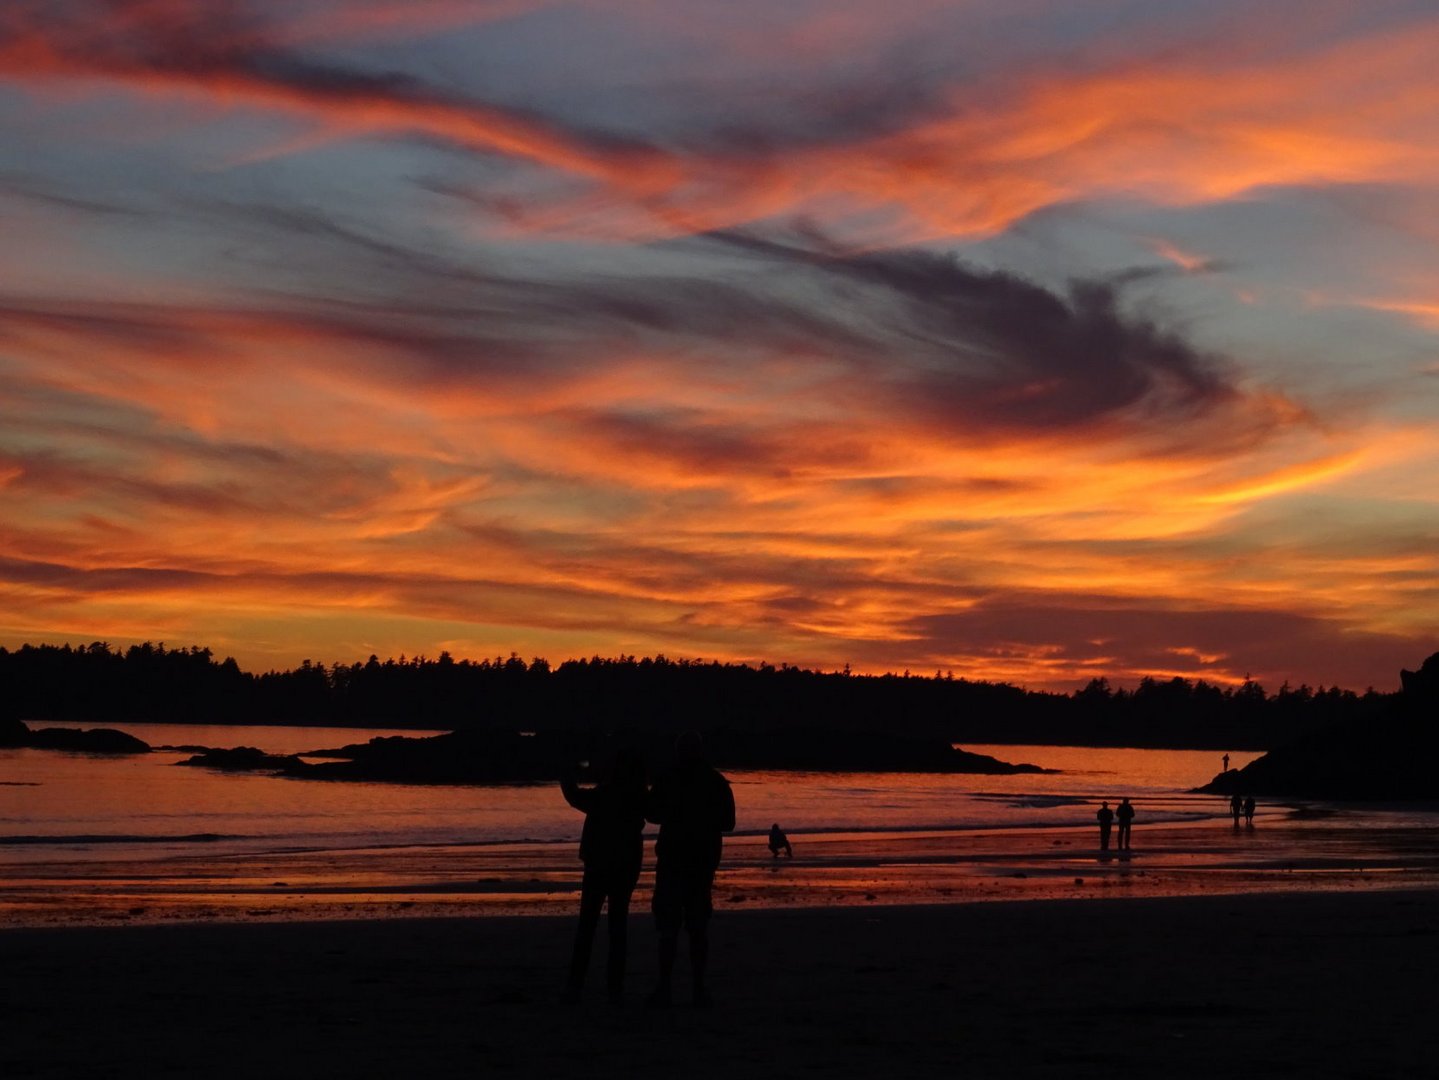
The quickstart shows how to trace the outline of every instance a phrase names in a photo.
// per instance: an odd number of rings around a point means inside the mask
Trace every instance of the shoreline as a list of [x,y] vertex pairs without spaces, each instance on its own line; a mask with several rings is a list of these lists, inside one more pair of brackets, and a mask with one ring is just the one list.
[[846,1078],[902,1070],[914,1076],[1053,1077],[1284,1075],[1314,1077],[1423,1075],[1439,1048],[1430,1015],[1430,976],[1439,953],[1439,889],[1397,891],[1010,902],[718,912],[712,930],[712,1010],[646,1011],[639,1002],[655,976],[654,933],[646,914],[632,911],[627,1001],[611,1008],[601,994],[599,941],[586,999],[575,1009],[558,1005],[574,916],[395,919],[10,930],[0,935],[12,1032],[0,1045],[6,1076],[242,1075],[470,1075],[487,1070],[602,1078],[641,1075],[729,1076],[743,1068],[764,1076],[803,1070]]
[[[955,906],[1011,901],[1439,889],[1439,853],[1431,849],[1432,830],[1412,827],[1362,828],[1326,817],[1275,815],[1246,830],[1212,820],[1153,824],[1138,832],[1132,852],[1097,851],[1090,827],[850,832],[795,834],[796,858],[773,860],[761,835],[729,838],[715,888],[716,906],[724,911],[874,909],[930,904]],[[0,878],[0,922],[13,926],[279,922],[386,917],[564,915],[576,905],[580,872],[574,844],[550,841],[223,852],[188,852],[11,861]],[[634,910],[645,910],[653,877],[649,859],[634,899]]]

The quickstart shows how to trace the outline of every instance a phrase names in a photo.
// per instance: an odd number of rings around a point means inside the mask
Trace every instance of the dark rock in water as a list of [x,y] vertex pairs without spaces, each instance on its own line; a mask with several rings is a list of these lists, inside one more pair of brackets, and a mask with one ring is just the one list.
[[1287,796],[1360,801],[1439,799],[1439,774],[1434,767],[1439,757],[1439,741],[1434,733],[1399,721],[1330,730],[1273,750],[1242,769],[1220,774],[1198,792],[1227,795]]
[[[593,736],[579,732],[540,732],[536,733],[468,731],[423,738],[379,737],[366,743],[308,753],[303,756],[345,759],[317,764],[296,760],[283,768],[286,775],[323,779],[465,784],[555,781],[577,761],[592,757]],[[1004,774],[1045,772],[1040,766],[1013,764],[952,748],[947,742],[890,737],[880,734],[810,730],[774,732],[723,730],[705,734],[707,755],[719,768],[821,771],[881,771]],[[652,740],[643,748],[653,766],[663,761],[670,748],[668,740]]]
[[80,752],[115,754],[148,753],[151,747],[140,739],[118,730],[105,728],[86,729],[53,727],[33,730],[20,720],[0,720],[0,747],[25,747]]
[[891,736],[875,733],[793,729],[775,732],[720,731],[706,737],[711,758],[722,768],[828,771],[921,772],[989,774],[1043,773],[1042,767],[1026,764],[1017,765],[954,748],[946,741]]
[[30,731],[24,745],[34,748],[78,752],[113,754],[130,754],[147,753],[151,750],[147,743],[127,733],[115,729],[103,728],[86,729],[53,727]]
[[226,749],[208,749],[176,764],[186,766],[206,767],[226,771],[284,770],[300,763],[298,758],[292,755],[272,755],[253,747],[237,747]]
[[1200,793],[1292,796],[1351,801],[1439,799],[1439,665],[1439,652],[1429,657],[1418,672],[1402,671],[1404,689],[1386,715],[1365,723],[1339,725],[1270,751],[1244,768],[1216,775],[1210,783],[1196,790]]
[[421,736],[377,736],[362,744],[348,744],[342,747],[316,749],[307,751],[302,755],[307,758],[316,758],[351,759],[384,751],[387,747],[402,750],[405,744],[414,744]]
[[517,732],[475,732],[450,733],[426,738],[378,737],[366,743],[303,755],[345,758],[313,765],[296,758],[284,768],[284,774],[312,779],[352,780],[455,784],[533,782],[557,780],[562,771],[587,753],[587,743],[573,733],[545,733],[525,736]]

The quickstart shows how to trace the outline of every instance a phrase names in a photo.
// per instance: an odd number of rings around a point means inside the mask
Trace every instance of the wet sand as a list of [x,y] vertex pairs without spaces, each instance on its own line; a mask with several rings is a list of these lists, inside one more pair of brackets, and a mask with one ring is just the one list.
[[[1136,830],[1133,851],[1100,853],[1092,828],[793,834],[795,859],[772,860],[761,835],[730,837],[716,890],[717,905],[732,911],[1019,900],[1439,888],[1439,855],[1432,827],[1382,825],[1390,817],[1270,808],[1252,829],[1233,829],[1227,820],[1156,825]],[[68,857],[62,852],[0,866],[0,926],[49,926],[196,921],[281,921],[408,916],[562,914],[575,908],[580,871],[575,844],[532,842],[229,853],[199,851],[162,856],[139,851],[109,855],[103,846]],[[636,896],[636,909],[644,910],[652,878],[647,870]]]
[[1206,1077],[1360,1077],[1432,1075],[1439,1045],[1433,1020],[1433,973],[1439,958],[1439,892],[1329,893],[720,912],[714,921],[713,1009],[645,1010],[638,1001],[654,977],[653,938],[646,918],[634,916],[630,999],[616,1009],[595,992],[576,1008],[557,1004],[573,921],[568,918],[405,919],[11,930],[0,933],[0,970],[4,970],[0,1076],[116,1076],[729,1076]]

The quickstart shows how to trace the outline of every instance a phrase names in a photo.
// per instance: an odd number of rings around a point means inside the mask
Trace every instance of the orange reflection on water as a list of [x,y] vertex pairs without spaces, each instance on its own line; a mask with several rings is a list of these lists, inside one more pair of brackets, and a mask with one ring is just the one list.
[[[715,886],[716,910],[841,905],[956,903],[1005,899],[1080,898],[1418,887],[1439,885],[1439,856],[1431,850],[1427,830],[1345,822],[1307,825],[1276,811],[1260,815],[1253,830],[1233,830],[1225,821],[1137,828],[1130,856],[1096,851],[1091,829],[990,831],[977,833],[791,834],[796,858],[773,860],[760,836],[732,839]],[[211,862],[201,858],[162,862],[137,875],[135,865],[57,864],[32,865],[0,884],[0,908],[11,925],[227,919],[247,920],[521,914],[572,915],[577,905],[579,868],[568,845],[476,847],[311,854],[247,855]],[[647,911],[651,876],[645,872],[631,910]]]

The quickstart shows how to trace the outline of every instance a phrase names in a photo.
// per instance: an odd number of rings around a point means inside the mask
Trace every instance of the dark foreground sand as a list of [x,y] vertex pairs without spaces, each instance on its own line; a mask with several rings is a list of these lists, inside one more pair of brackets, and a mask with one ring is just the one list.
[[616,1010],[597,993],[577,1008],[556,1004],[572,923],[568,918],[490,918],[9,930],[0,935],[0,1077],[71,1076],[424,1077],[428,1076],[681,1077],[853,1076],[1064,1077],[1418,1077],[1438,1075],[1439,894],[1427,892],[1346,893],[972,904],[940,907],[724,912],[714,921],[714,1009],[648,1012],[639,1003],[654,974],[653,940],[647,918],[634,916],[632,999]]

